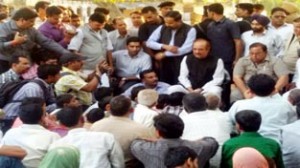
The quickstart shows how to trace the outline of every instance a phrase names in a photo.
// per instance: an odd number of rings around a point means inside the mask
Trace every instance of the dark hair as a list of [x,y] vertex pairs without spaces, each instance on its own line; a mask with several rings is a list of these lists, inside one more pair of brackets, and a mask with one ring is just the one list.
[[239,125],[243,131],[248,132],[257,132],[259,129],[262,121],[260,113],[256,112],[258,111],[250,110],[243,110],[236,113],[235,118],[236,121]]
[[264,10],[264,5],[260,4],[253,4],[253,8],[259,10]]
[[163,2],[157,6],[160,8],[162,8],[168,6],[175,6],[175,3],[171,1],[166,1],[164,2]]
[[145,70],[141,72],[140,72],[139,76],[141,80],[143,80],[145,75],[149,73],[155,72],[154,73],[156,72],[152,69],[147,69],[149,70]]
[[169,96],[168,101],[168,105],[173,106],[182,106],[182,102],[183,98],[186,94],[182,92],[173,92],[175,93],[171,93]]
[[144,14],[148,13],[149,12],[156,14],[157,14],[157,11],[155,7],[151,6],[147,6],[143,8],[142,7],[141,13]]
[[113,97],[112,96],[108,96],[103,98],[99,101],[98,102],[98,107],[104,110],[106,109],[106,107],[110,102]]
[[181,118],[173,114],[163,113],[164,114],[160,114],[154,117],[154,126],[161,136],[164,138],[170,139],[179,138],[182,136],[184,128],[184,124]]
[[272,15],[276,12],[280,11],[283,12],[288,15],[289,14],[284,8],[278,7],[276,7],[271,10],[271,15]]
[[142,15],[140,14],[142,13],[138,11],[134,11],[130,13],[130,16],[134,14]]
[[99,13],[95,13],[93,14],[89,17],[90,22],[91,21],[94,21],[100,23],[104,23],[106,20],[105,16],[103,14]]
[[51,4],[50,3],[46,1],[38,1],[35,5],[35,11],[36,9],[37,13],[40,8],[45,9],[46,9],[47,6]]
[[211,12],[213,12],[217,14],[222,15],[224,12],[224,8],[222,4],[218,3],[214,3],[208,6],[208,10]]
[[199,111],[203,111],[207,109],[207,104],[206,100],[204,96],[198,93],[189,93],[184,96],[182,102],[185,109],[188,113],[196,112]]
[[21,19],[28,20],[36,18],[38,16],[36,12],[29,8],[25,7],[23,8],[21,8],[15,12],[15,13],[12,17],[13,20],[17,21]]
[[300,17],[296,18],[292,21],[298,23],[300,22]]
[[76,107],[63,107],[57,114],[57,120],[63,125],[67,127],[72,127],[77,125],[82,116],[83,112],[84,111],[80,108]]
[[45,103],[46,102],[42,99],[44,98],[36,97],[27,97],[23,99],[20,106],[19,116],[21,120],[24,124],[38,124],[44,115],[43,106]]
[[136,42],[140,43],[141,46],[142,42],[139,37],[133,36],[131,37],[129,37],[126,41],[126,45],[128,45],[132,42]]
[[159,109],[163,109],[164,107],[168,105],[169,95],[167,94],[159,94],[159,96],[157,102],[156,108]]
[[300,89],[292,89],[289,94],[288,97],[289,100],[292,105],[294,105],[300,103]]
[[16,54],[18,55],[14,55],[12,56],[10,62],[9,60],[11,66],[13,64],[18,64],[19,63],[19,59],[21,58],[25,58],[29,60],[28,56],[23,54]]
[[131,100],[128,98],[122,95],[118,96],[117,96],[111,99],[110,103],[111,109],[111,111],[110,111],[113,116],[123,116],[128,113],[131,107]]
[[197,158],[197,153],[193,150],[188,147],[184,146],[180,146],[175,148],[170,148],[167,152],[165,156],[164,163],[167,168],[172,168],[183,165],[190,157],[193,161],[194,160]]
[[100,101],[104,98],[110,96],[112,96],[113,92],[112,88],[108,87],[99,87],[101,88],[97,88],[94,92],[94,96],[97,101]]
[[105,116],[104,110],[100,108],[93,108],[95,109],[91,109],[87,114],[86,117],[88,122],[93,123],[100,120],[104,118]]
[[76,14],[73,14],[69,17],[72,19],[76,18],[80,18],[80,16]]
[[133,88],[132,87],[131,93],[131,97],[130,97],[133,102],[137,97],[138,93],[143,90],[146,89],[145,86],[137,86]]
[[42,79],[46,79],[50,76],[54,76],[60,73],[61,67],[60,65],[53,65],[43,64],[45,65],[40,65],[38,68],[37,72],[37,76]]
[[58,96],[57,96],[56,100],[56,104],[58,108],[63,108],[64,106],[64,104],[70,103],[73,97],[75,97],[74,95],[68,94],[63,94]]
[[108,9],[100,7],[98,7],[94,9],[94,13],[98,13],[106,15],[108,15],[110,12]]
[[31,57],[32,61],[40,65],[41,61],[45,62],[51,59],[54,59],[59,60],[59,58],[58,54],[54,52],[43,48],[40,48],[32,52]]
[[56,6],[51,6],[47,8],[46,11],[46,16],[49,17],[56,15],[59,15],[63,13],[63,11],[61,10],[62,9]]
[[55,53],[51,51],[45,51],[41,53],[42,55],[40,62],[37,63],[40,64],[42,62],[47,62],[49,60],[54,59],[58,61],[59,61],[59,56]]
[[258,96],[269,96],[274,90],[276,83],[274,79],[270,76],[265,74],[258,74],[251,76],[247,83],[248,86],[252,92]]
[[249,49],[257,47],[260,47],[266,54],[267,52],[267,46],[265,44],[258,42],[256,42],[252,44],[249,46]]
[[234,7],[239,8],[240,8],[244,10],[248,11],[248,14],[252,14],[253,12],[253,4],[251,3],[240,3],[238,4]]
[[177,11],[169,11],[166,15],[165,17],[169,17],[175,19],[173,20],[177,22],[182,20],[182,15]]

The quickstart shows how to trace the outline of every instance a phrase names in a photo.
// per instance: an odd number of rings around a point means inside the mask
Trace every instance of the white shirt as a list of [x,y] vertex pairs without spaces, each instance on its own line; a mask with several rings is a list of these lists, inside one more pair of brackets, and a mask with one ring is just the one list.
[[108,33],[108,37],[109,37],[113,47],[113,51],[123,50],[126,49],[126,42],[129,37],[131,37],[131,36],[128,31],[127,34],[125,36],[121,36],[118,30],[116,30],[118,29],[114,30]]
[[135,121],[139,123],[148,127],[153,127],[153,119],[157,114],[158,116],[158,112],[155,111],[143,105],[139,104],[138,103],[134,110],[133,119]]
[[294,27],[293,24],[284,23],[283,25],[277,28],[275,28],[272,24],[271,22],[268,26],[268,30],[272,31],[278,34],[284,41],[285,42],[287,42],[289,35],[289,34],[293,33],[293,31]]
[[300,73],[300,59],[298,59],[296,63],[296,68],[295,73],[293,78],[293,82],[295,82],[297,88],[300,88],[300,77],[299,79]]
[[118,142],[116,142],[114,137],[111,133],[97,132],[90,132],[83,128],[77,128],[69,131],[67,135],[61,139],[57,141],[51,145],[50,149],[52,149],[59,146],[70,145],[74,146],[79,149],[80,153],[80,168],[101,168],[99,167],[108,168],[123,168],[125,167],[124,163],[124,159],[122,150]]
[[276,140],[277,142],[279,137],[280,131],[280,127],[288,124],[293,122],[297,120],[297,116],[291,105],[278,94],[272,96],[262,97],[256,96],[251,99],[247,99],[236,101],[232,106],[229,111],[229,115],[231,120],[235,123],[235,114],[240,111],[243,110],[254,110],[261,114],[262,120],[262,122],[260,128],[258,132],[264,136]]
[[61,138],[60,137],[57,133],[55,133],[47,130],[43,127],[40,125],[34,125],[24,124],[19,127],[10,129],[4,136],[1,142],[1,144],[5,145],[18,146],[26,150],[27,154],[23,160],[22,161],[25,167],[30,168],[34,168],[38,167],[44,156],[47,152],[51,144],[55,141]]

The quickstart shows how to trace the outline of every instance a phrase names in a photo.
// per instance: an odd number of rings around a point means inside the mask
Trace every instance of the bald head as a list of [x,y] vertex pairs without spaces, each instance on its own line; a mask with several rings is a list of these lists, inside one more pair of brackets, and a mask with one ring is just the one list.
[[210,50],[210,44],[207,40],[203,39],[200,39],[196,40],[193,44],[193,55],[197,58],[202,59],[206,58],[209,54]]

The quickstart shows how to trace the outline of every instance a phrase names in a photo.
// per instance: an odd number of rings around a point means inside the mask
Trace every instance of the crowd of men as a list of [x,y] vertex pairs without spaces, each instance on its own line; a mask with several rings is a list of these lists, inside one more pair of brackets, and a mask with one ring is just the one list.
[[1,123],[0,167],[56,168],[141,168],[173,168],[177,167],[190,168],[250,168],[254,167],[267,168],[300,168],[300,144],[296,142],[300,137],[298,132],[300,112],[300,40],[300,18],[295,18],[292,23],[287,23],[285,19],[290,14],[288,9],[276,7],[271,10],[270,17],[260,14],[264,10],[262,4],[241,3],[237,4],[235,13],[239,21],[234,21],[224,16],[224,6],[217,2],[204,7],[204,14],[200,23],[193,25],[184,23],[180,12],[172,9],[177,5],[170,1],[164,1],[157,7],[147,6],[138,11],[130,12],[130,24],[122,17],[110,18],[108,9],[99,7],[90,15],[87,23],[82,23],[81,17],[69,8],[53,5],[45,1],[38,1],[34,8],[26,7],[10,12],[5,4],[0,4],[0,93]]

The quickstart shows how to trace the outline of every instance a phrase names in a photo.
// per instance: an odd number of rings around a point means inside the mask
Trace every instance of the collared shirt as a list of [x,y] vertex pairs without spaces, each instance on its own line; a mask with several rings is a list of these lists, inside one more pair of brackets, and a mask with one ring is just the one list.
[[254,34],[252,30],[251,30],[242,34],[242,39],[244,43],[244,56],[248,56],[249,54],[249,48],[251,44],[258,42],[265,44],[267,47],[268,52],[270,56],[281,57],[284,55],[284,40],[278,34],[274,32],[269,30],[265,30],[262,34]]
[[299,144],[300,134],[298,130],[300,130],[300,120],[297,121],[288,125],[283,126],[281,129],[280,140],[283,158],[284,164],[286,168],[299,168],[300,166],[300,159],[299,161],[300,155],[300,148]]
[[293,33],[290,34],[286,36],[288,36],[288,39],[285,44],[285,50],[284,55],[282,59],[285,64],[286,64],[290,72],[291,73],[295,73],[296,67],[296,63],[299,57],[298,55],[298,51],[300,48],[300,41],[299,37],[298,37]]
[[232,157],[235,151],[240,148],[245,147],[251,147],[259,151],[264,156],[274,160],[277,168],[284,168],[283,162],[282,159],[282,155],[280,145],[275,141],[271,139],[263,137],[259,133],[253,132],[244,132],[239,136],[231,139],[224,143],[222,150],[222,159],[221,166],[219,167],[226,168],[232,168]]
[[[20,88],[13,97],[12,101],[13,100],[22,100],[27,97],[39,97],[44,99],[48,97],[51,102],[56,102],[55,101],[55,99],[54,92],[51,86],[41,79],[37,78],[36,79],[41,81],[45,86],[48,90],[48,93],[51,95],[44,95],[43,89],[36,83],[32,82],[27,83]],[[21,102],[12,102],[7,104],[6,104],[3,109],[3,110],[5,113],[5,118],[12,119],[16,118],[20,110],[20,106]],[[56,109],[56,104],[54,103],[52,104],[47,105],[46,111],[47,110],[49,112],[54,111],[52,110]]]
[[290,103],[285,100],[278,94],[275,95],[263,97],[256,96],[251,99],[238,100],[232,105],[229,111],[229,115],[232,122],[234,123],[235,121],[235,114],[242,110],[254,110],[261,114],[262,122],[260,128],[258,132],[264,136],[276,140],[277,142],[279,137],[280,131],[280,127],[291,123],[297,120],[297,116],[296,113],[292,107]]
[[61,95],[64,94],[69,93],[75,96],[79,99],[82,104],[87,105],[91,105],[92,103],[92,93],[90,92],[82,91],[81,89],[88,84],[87,83],[81,76],[80,76],[78,72],[73,71],[65,67],[63,67],[62,73],[71,73],[61,77],[56,83],[55,86],[55,91],[57,95]]
[[[178,47],[178,51],[177,53],[173,53],[169,51],[165,51],[164,53],[166,57],[178,56],[182,56],[183,55],[191,52],[192,50],[193,41],[196,39],[196,32],[195,28],[191,28],[188,33],[186,38],[182,46]],[[153,32],[147,41],[146,46],[154,50],[161,50],[163,45],[163,44],[158,42],[161,36],[161,30],[163,26],[164,25],[161,25]],[[174,45],[175,43],[175,35],[177,30],[172,30],[172,36],[169,45]]]
[[131,150],[133,155],[144,164],[145,168],[165,168],[164,161],[165,155],[169,148],[171,148],[181,146],[186,146],[194,150],[197,154],[199,168],[203,168],[206,163],[216,152],[218,147],[218,143],[216,142],[214,138],[211,138],[207,137],[196,141],[190,141],[179,139],[160,139],[155,142],[152,142],[144,140],[134,140],[131,145]]
[[289,72],[286,66],[282,61],[280,58],[270,57],[272,56],[267,56],[263,62],[258,64],[252,62],[249,56],[246,57],[243,57],[239,59],[234,68],[233,75],[243,77],[243,81],[247,81],[251,78],[250,77],[257,74],[262,74],[260,73],[266,74],[272,77],[276,80],[281,76],[286,75],[288,75]]
[[[32,49],[33,49],[39,45],[42,47],[50,50],[60,54],[68,53],[69,51],[65,50],[63,47],[52,40],[46,37],[34,28],[31,28],[24,30],[19,29],[16,24],[16,21],[12,20],[10,20],[10,21],[6,23],[0,24],[0,60],[4,60],[9,61],[11,56],[15,53],[21,52],[25,52],[25,54],[31,55]],[[12,45],[11,42],[14,38],[17,31],[18,32],[22,34],[27,35],[27,40],[23,44],[15,46]]]
[[135,77],[139,78],[139,73],[145,70],[153,68],[152,67],[151,57],[147,54],[145,52],[141,51],[135,56],[131,56],[128,54],[128,50],[118,50],[120,51],[113,52],[112,57],[113,55],[114,64],[116,68],[116,73],[118,77],[128,77],[137,76]]
[[237,24],[231,20],[226,18],[227,17],[223,17],[220,21],[216,22],[216,21],[211,22],[208,26],[207,31],[207,36],[210,41],[211,41],[212,51],[211,49],[211,54],[222,59],[223,60],[225,64],[233,62],[233,61],[235,57],[235,45],[234,40],[236,39],[240,39],[240,32],[239,28]]
[[134,110],[133,119],[135,121],[150,128],[154,128],[153,123],[154,123],[153,118],[160,113],[157,113],[159,112],[152,110],[154,109],[150,109],[150,108],[140,104],[137,104]]
[[21,80],[20,78],[21,76],[16,73],[16,72],[11,69],[9,69],[9,70],[1,74],[0,75],[0,89],[2,85],[8,82],[16,81],[20,81]]
[[122,150],[119,144],[115,139],[113,135],[109,133],[99,132],[90,132],[83,128],[76,128],[70,130],[66,136],[59,140],[55,142],[50,146],[50,150],[56,147],[62,146],[69,145],[75,146],[80,152],[80,168],[97,168],[101,167],[110,168],[124,168],[124,159]]
[[3,138],[0,144],[14,146],[18,146],[25,150],[26,150],[27,154],[23,160],[22,161],[25,167],[32,168],[37,168],[42,160],[44,156],[47,152],[51,144],[55,141],[61,138],[60,137],[59,135],[46,129],[40,125],[38,125],[24,124],[19,127],[8,130]]
[[37,29],[43,34],[43,35],[51,39],[60,44],[65,48],[67,48],[67,44],[64,41],[64,37],[63,30],[54,25],[53,26],[50,22],[46,21]]
[[131,36],[128,31],[127,34],[124,36],[122,36],[120,35],[118,30],[115,30],[110,32],[109,31],[108,35],[111,41],[113,47],[113,51],[123,50],[126,49],[126,43],[127,39]]
[[139,86],[143,86],[149,89],[153,89],[159,93],[157,94],[167,94],[168,90],[168,89],[170,86],[170,85],[164,82],[157,82],[157,84],[155,88],[151,88],[147,87],[144,83],[139,83],[132,86],[123,93],[123,95],[128,96],[126,97],[131,97],[131,93],[132,89]]
[[112,133],[116,139],[120,144],[124,153],[126,164],[127,166],[128,162],[130,162],[134,160],[134,158],[131,153],[130,149],[130,145],[132,141],[138,138],[152,138],[154,137],[154,133],[148,128],[140,124],[129,119],[130,118],[122,117],[110,116],[110,117],[100,120],[93,124],[90,130],[92,131],[107,132]]
[[25,79],[33,79],[37,77],[37,70],[39,66],[37,65],[39,64],[35,64],[31,65],[31,66],[28,70],[28,71],[22,74],[22,77]]
[[268,30],[273,31],[273,32],[278,34],[284,41],[284,43],[286,43],[290,34],[293,33],[294,26],[291,24],[285,23],[279,27],[277,28],[276,28],[271,24],[273,23],[269,23],[268,28]]

